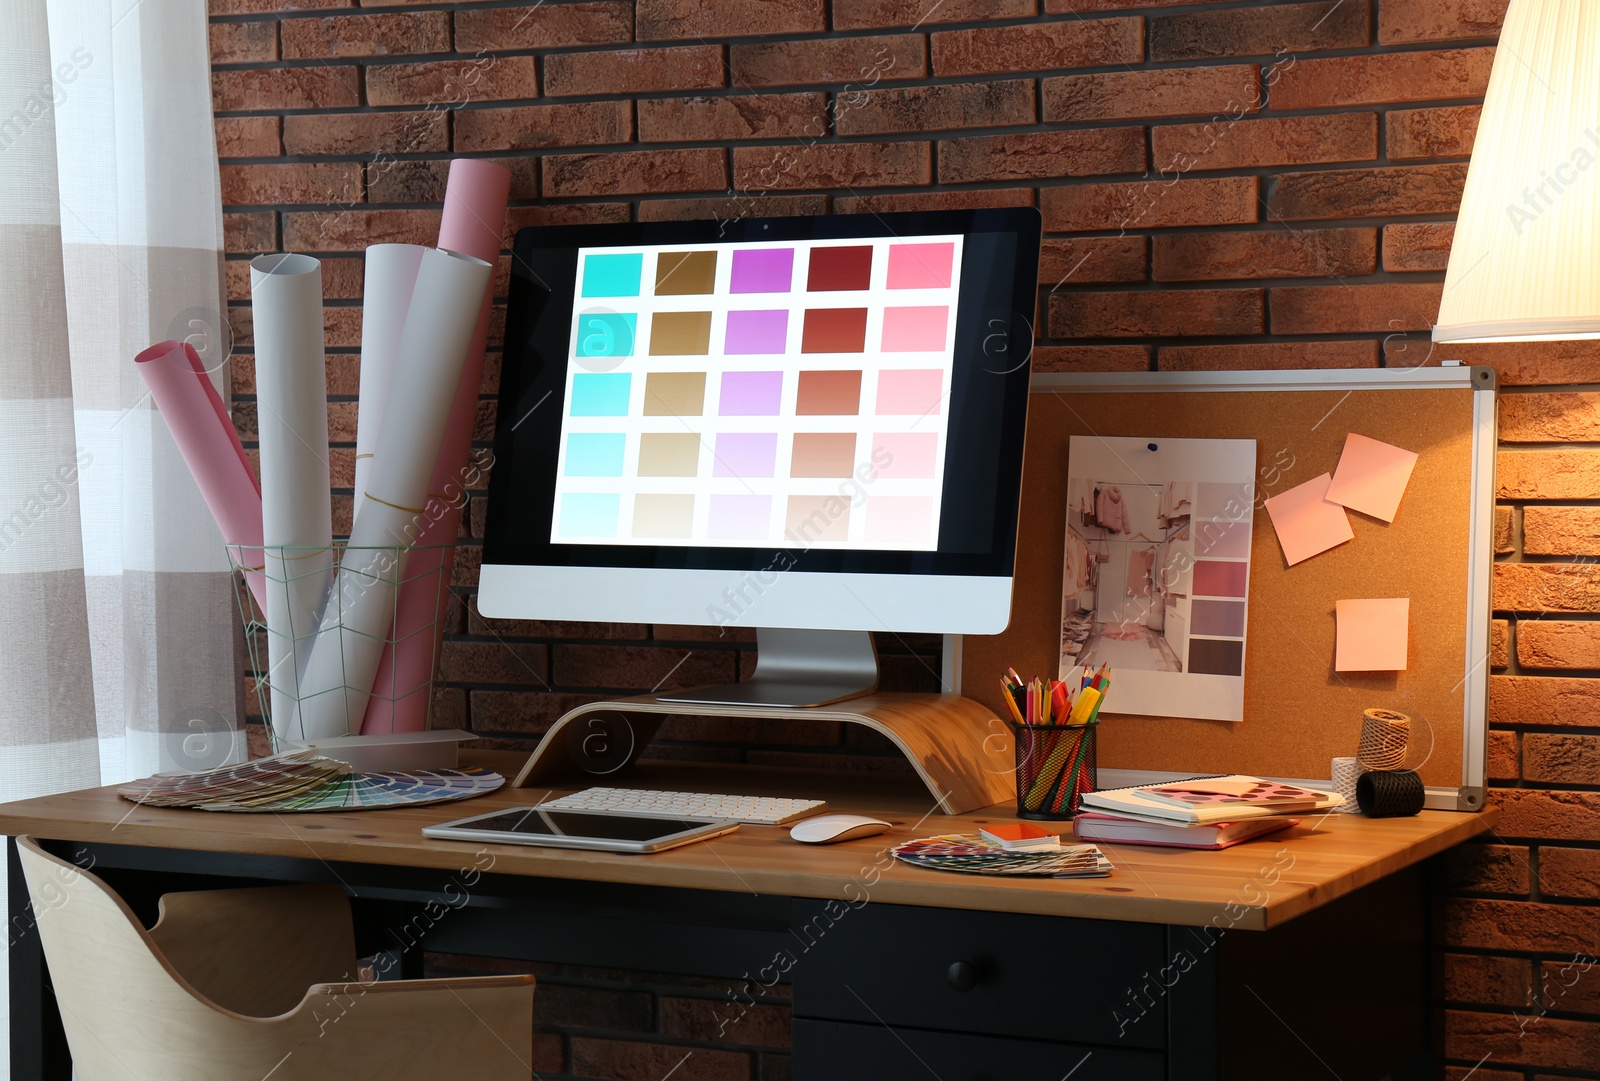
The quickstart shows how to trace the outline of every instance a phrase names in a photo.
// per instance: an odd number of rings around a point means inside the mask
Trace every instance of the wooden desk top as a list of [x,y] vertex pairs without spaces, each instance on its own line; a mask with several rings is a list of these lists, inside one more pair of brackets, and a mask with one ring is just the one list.
[[[509,788],[470,801],[356,813],[242,814],[139,807],[102,788],[0,804],[0,833],[49,839],[452,870],[480,849],[495,855],[492,873],[817,898],[1171,924],[1267,929],[1492,828],[1499,816],[1494,807],[1477,814],[1426,811],[1415,817],[1379,820],[1340,814],[1308,816],[1299,826],[1219,852],[1103,844],[1116,869],[1109,878],[1075,880],[1005,879],[926,870],[899,862],[888,853],[893,845],[919,836],[974,831],[986,823],[1015,821],[1012,804],[954,817],[931,813],[931,798],[914,777],[721,767],[645,765],[611,782],[628,786],[825,798],[833,811],[869,814],[894,823],[894,829],[875,837],[829,846],[805,846],[789,839],[786,829],[744,825],[732,834],[648,856],[510,845],[479,846],[420,837],[422,826],[538,801],[569,789]],[[469,758],[512,777],[525,756],[485,751]]]

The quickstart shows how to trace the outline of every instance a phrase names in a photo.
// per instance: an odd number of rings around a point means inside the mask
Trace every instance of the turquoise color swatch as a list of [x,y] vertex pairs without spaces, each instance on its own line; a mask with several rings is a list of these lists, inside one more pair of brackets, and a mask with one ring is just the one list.
[[633,357],[637,317],[634,313],[591,313],[580,314],[578,318],[576,355],[580,357]]
[[632,297],[640,295],[643,253],[619,253],[615,254],[592,254],[585,256],[581,296],[586,297]]
[[623,475],[625,436],[621,433],[573,433],[568,436],[565,466],[565,475],[591,477],[619,477]]
[[569,414],[576,417],[591,416],[626,416],[629,412],[631,377],[628,373],[578,373],[573,376],[573,386]]
[[620,507],[620,496],[613,493],[570,493],[562,496],[560,535],[564,537],[605,538],[615,537]]

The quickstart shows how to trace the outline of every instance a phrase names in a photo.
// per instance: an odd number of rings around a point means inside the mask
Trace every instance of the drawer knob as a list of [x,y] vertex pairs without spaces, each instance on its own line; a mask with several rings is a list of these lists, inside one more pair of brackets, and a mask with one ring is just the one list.
[[947,980],[951,988],[958,992],[966,992],[971,990],[978,984],[978,972],[975,966],[967,961],[957,961],[950,965],[947,971]]

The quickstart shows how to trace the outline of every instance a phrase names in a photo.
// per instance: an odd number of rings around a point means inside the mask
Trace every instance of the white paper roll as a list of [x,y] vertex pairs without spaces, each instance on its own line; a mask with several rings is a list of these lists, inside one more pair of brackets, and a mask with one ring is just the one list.
[[355,510],[359,514],[397,357],[398,348],[425,246],[409,244],[378,244],[367,247],[365,254],[362,317],[362,335],[359,374],[359,395],[354,478]]
[[255,345],[263,537],[267,586],[268,649],[274,730],[281,738],[301,735],[300,688],[296,673],[303,671],[321,615],[332,566],[330,484],[320,261],[298,253],[259,256],[250,264]]
[[454,392],[492,267],[487,262],[440,249],[428,249],[422,257],[403,331],[363,498],[302,682],[302,721],[307,739],[358,732],[366,708],[386,634],[393,618],[396,587],[404,575],[409,549],[421,531],[428,485],[454,399]]
[[1332,759],[1332,788],[1344,798],[1345,803],[1337,809],[1343,813],[1359,813],[1360,809],[1357,800],[1357,784],[1361,776],[1367,772],[1356,757],[1337,757]]

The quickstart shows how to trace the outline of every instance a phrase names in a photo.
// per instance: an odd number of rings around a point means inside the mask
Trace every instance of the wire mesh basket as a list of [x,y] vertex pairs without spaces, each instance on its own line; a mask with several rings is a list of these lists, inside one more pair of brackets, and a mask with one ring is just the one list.
[[1081,795],[1097,788],[1096,725],[1013,725],[1015,741],[1017,802],[1018,817],[1046,820],[1065,820],[1077,815]]
[[[339,541],[328,547],[226,545],[230,564],[237,573],[236,591],[257,703],[275,753],[287,742],[362,733],[363,719],[421,713],[425,727],[432,728],[434,691],[440,663],[440,630],[449,596],[446,553],[455,546],[352,546]],[[311,656],[320,649],[332,654],[334,678],[314,687],[302,684]],[[302,721],[314,709],[337,718],[335,731],[307,732]],[[349,664],[351,657],[376,659],[370,685],[360,677],[362,666]],[[277,626],[269,624],[266,604],[284,609]],[[353,616],[364,607],[365,626],[358,626]],[[396,624],[406,597],[404,627]]]

